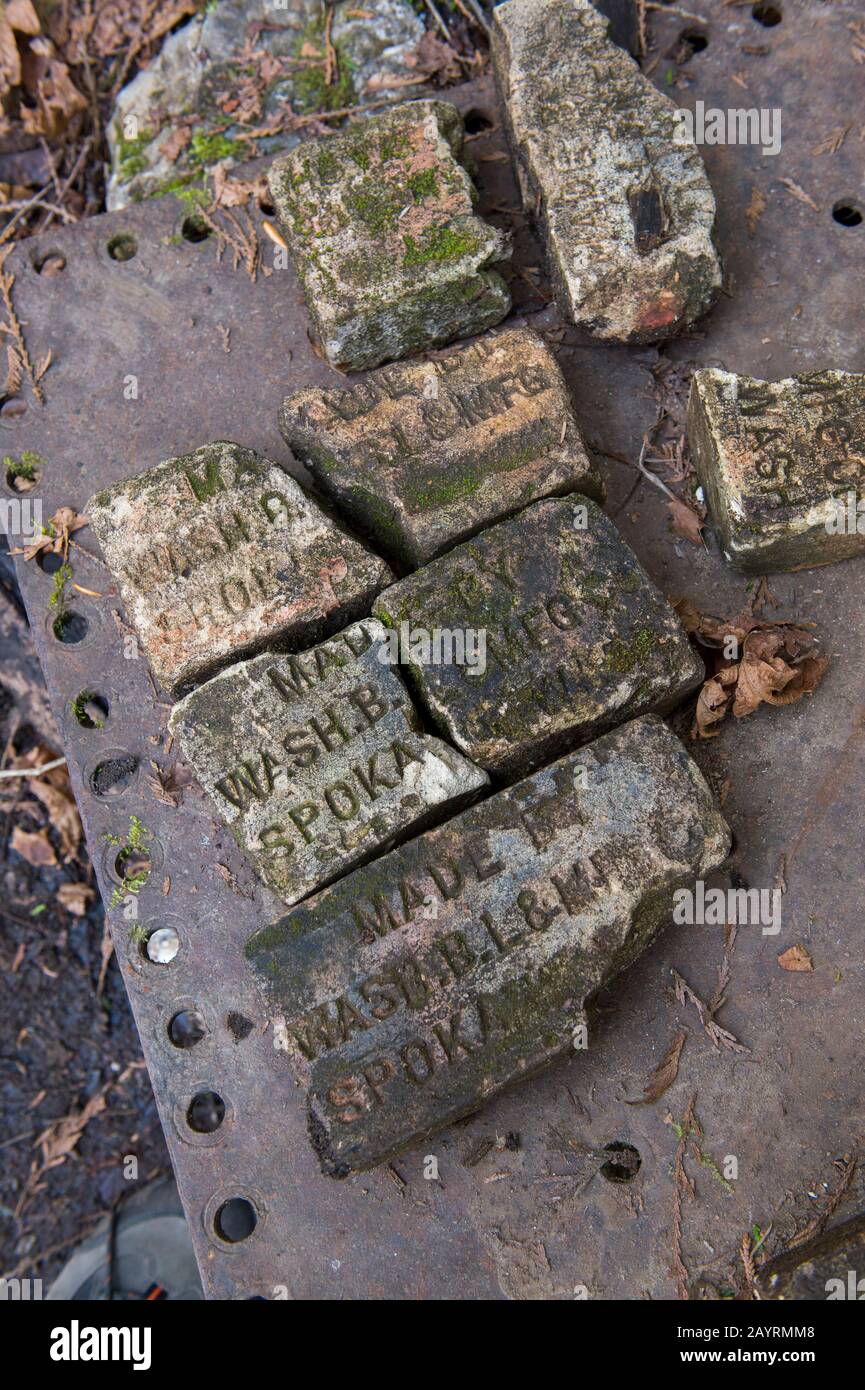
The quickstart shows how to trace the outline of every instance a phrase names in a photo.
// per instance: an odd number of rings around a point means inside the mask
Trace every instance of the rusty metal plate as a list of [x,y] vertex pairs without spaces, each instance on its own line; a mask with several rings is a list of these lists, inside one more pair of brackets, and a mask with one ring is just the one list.
[[[167,706],[111,616],[117,598],[74,595],[88,632],[76,645],[56,641],[46,607],[52,579],[31,562],[18,570],[103,894],[112,896],[114,854],[105,834],[122,835],[134,813],[154,832],[154,870],[138,901],[141,922],[175,926],[182,950],[168,967],[144,960],[121,917],[114,934],[208,1294],[215,1298],[571,1298],[580,1286],[592,1297],[671,1298],[676,1288],[670,1272],[675,1134],[663,1118],[668,1107],[678,1119],[696,1090],[707,1155],[737,1157],[739,1177],[728,1189],[700,1168],[697,1200],[685,1208],[683,1257],[696,1284],[729,1288],[742,1234],[756,1223],[780,1240],[814,1214],[811,1197],[862,1128],[861,804],[865,793],[865,569],[859,561],[771,580],[785,615],[815,618],[834,663],[815,696],[785,711],[765,710],[694,751],[713,782],[731,781],[725,812],[737,837],[733,866],[748,883],[769,888],[785,862],[784,924],[778,938],[741,930],[722,1019],[752,1050],[743,1056],[716,1051],[670,991],[671,965],[710,998],[724,947],[720,928],[670,927],[604,999],[590,1048],[385,1167],[339,1183],[321,1174],[307,1139],[304,1097],[290,1082],[265,1006],[241,954],[248,935],[281,912],[192,785],[174,809],[152,796],[150,759],[168,769],[177,755],[166,746]],[[515,209],[519,201],[497,131],[479,130],[473,145],[484,211],[517,230],[515,300],[551,338],[574,395],[577,416],[602,459],[611,512],[656,582],[718,613],[739,610],[745,586],[711,550],[701,551],[670,535],[664,497],[634,472],[641,437],[658,412],[652,365],[712,363],[767,376],[824,365],[863,371],[865,231],[833,221],[831,207],[860,188],[865,95],[848,28],[858,6],[784,0],[782,24],[765,30],[745,7],[690,0],[689,9],[709,16],[708,44],[679,69],[692,80],[682,102],[783,107],[784,147],[773,159],[746,145],[705,148],[731,290],[699,331],[666,351],[599,349],[561,325],[531,287],[542,258]],[[40,489],[46,516],[62,503],[81,507],[95,489],[212,439],[229,437],[285,462],[276,411],[287,390],[339,380],[311,351],[297,285],[290,268],[252,282],[208,241],[184,240],[182,206],[166,199],[23,243],[13,254],[16,302],[34,358],[53,348],[44,408],[1,419],[7,453],[31,447],[49,461]],[[630,1106],[683,1022],[690,1028],[677,1083],[658,1105]],[[259,1221],[250,1238],[230,1243],[217,1233],[220,1204],[237,1195],[252,1201]],[[212,1089],[225,1100],[225,1120],[214,1133],[195,1133],[186,1121],[192,1096]],[[137,771],[113,796],[95,793],[93,770],[117,753],[137,759]],[[207,1027],[197,1046],[178,1050],[167,1037],[170,1017],[193,1003]],[[598,1169],[614,1143],[636,1147],[642,1163],[632,1182],[610,1182]],[[81,728],[70,704],[83,689],[101,692],[111,705],[104,728]],[[655,79],[663,88],[685,21],[661,15]],[[448,93],[463,110],[497,117],[488,82]],[[784,974],[775,957],[796,940],[814,955],[814,974]],[[105,594],[105,569],[79,552],[75,580]],[[835,156],[810,153],[843,120],[854,127]],[[768,203],[750,235],[745,213],[755,183]],[[121,233],[137,244],[130,260],[113,260],[107,247]],[[36,269],[49,251],[65,256],[65,270],[48,279]],[[807,191],[817,211],[789,191],[782,178]],[[424,1177],[426,1154],[438,1158],[438,1179]],[[130,374],[138,379],[138,399],[124,396]]]

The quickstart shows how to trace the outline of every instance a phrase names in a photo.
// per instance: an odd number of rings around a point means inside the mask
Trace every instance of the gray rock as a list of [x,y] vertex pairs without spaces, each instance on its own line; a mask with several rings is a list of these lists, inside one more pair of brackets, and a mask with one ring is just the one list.
[[720,531],[728,560],[747,573],[793,570],[840,560],[865,550],[865,517],[856,510],[865,493],[865,375],[834,371],[814,372],[772,383],[715,369],[699,369],[692,378],[688,427],[691,453],[713,519]]
[[640,343],[659,341],[686,328],[713,306],[721,287],[721,270],[712,239],[716,203],[699,154],[670,102],[644,77],[628,54],[607,38],[608,21],[586,0],[507,0],[493,11],[492,49],[495,72],[526,207],[539,220],[561,309],[579,326],[601,339]]
[[[693,652],[676,615],[602,511],[591,501],[575,493],[568,498],[536,502],[512,519],[488,529],[380,594],[373,610],[392,630],[411,682],[433,719],[459,748],[487,770],[512,778],[615,724],[651,710],[664,711],[678,703],[703,677],[702,663]],[[443,634],[459,634],[467,660],[458,664]]]
[[860,1213],[805,1243],[788,1250],[759,1267],[757,1273],[757,1284],[761,1298],[777,1301],[862,1301],[865,1297],[865,1213]]
[[241,446],[221,441],[168,461],[91,497],[85,511],[109,567],[118,582],[123,603],[160,683],[173,694],[231,661],[275,644],[290,649],[306,646],[368,611],[373,595],[392,577],[387,565],[329,519],[280,466]]
[[325,1172],[336,1177],[386,1161],[402,1148],[483,1105],[511,1083],[530,1076],[571,1051],[593,995],[642,951],[670,913],[673,892],[718,867],[730,849],[729,831],[702,776],[683,746],[659,720],[649,717],[629,724],[349,876],[252,937],[245,948],[278,1017],[274,1032],[285,1052],[287,1089],[296,1078],[307,1090],[310,1136]]
[[[106,205],[111,211],[184,184],[193,189],[203,186],[203,172],[221,159],[231,162],[248,157],[248,148],[236,139],[245,127],[221,109],[216,98],[224,91],[234,96],[252,68],[245,49],[293,61],[294,67],[270,80],[252,127],[263,125],[290,105],[299,113],[340,109],[381,94],[378,90],[363,95],[372,76],[380,83],[417,74],[407,61],[424,32],[423,24],[406,0],[338,0],[332,32],[339,68],[337,79],[329,85],[324,81],[324,22],[326,10],[323,0],[220,0],[167,38],[158,55],[120,92],[107,130],[111,159]],[[174,162],[163,151],[173,129],[190,125],[193,139]],[[300,137],[287,131],[259,142],[260,153],[292,147]],[[246,41],[258,22],[263,25],[249,47]],[[300,57],[304,45],[322,57]]]
[[510,296],[501,276],[489,266],[507,256],[509,238],[474,215],[474,187],[459,159],[464,134],[462,120],[454,107],[438,101],[415,101],[356,123],[341,135],[310,142],[273,162],[269,177],[270,188],[304,289],[309,313],[324,354],[336,366],[358,370],[481,331],[500,321],[510,308]]
[[516,329],[482,337],[468,346],[444,356],[390,366],[369,374],[359,385],[344,390],[307,388],[285,399],[280,415],[281,431],[294,452],[306,463],[320,488],[385,555],[407,568],[419,566],[491,522],[499,521],[539,497],[579,490],[603,500],[603,487],[596,469],[587,457],[560,369],[542,339],[528,329]]
[[487,777],[448,745],[424,733],[399,674],[379,659],[383,625],[371,619],[354,625],[312,650],[292,656],[267,653],[217,675],[176,705],[169,723],[201,785],[266,884],[290,905],[408,835],[465,804],[489,783]]

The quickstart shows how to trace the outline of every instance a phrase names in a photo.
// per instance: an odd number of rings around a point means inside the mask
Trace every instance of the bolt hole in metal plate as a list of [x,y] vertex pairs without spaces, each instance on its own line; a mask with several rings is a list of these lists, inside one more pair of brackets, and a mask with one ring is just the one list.
[[[668,988],[672,965],[709,998],[723,946],[719,931],[671,926],[602,1000],[588,1049],[384,1167],[339,1183],[321,1175],[306,1133],[304,1104],[241,951],[248,936],[282,909],[255,877],[193,783],[175,808],[151,792],[150,763],[169,771],[177,758],[166,737],[167,702],[111,613],[121,608],[105,573],[81,558],[82,585],[104,595],[73,598],[89,629],[79,643],[58,642],[45,615],[52,578],[31,562],[18,571],[55,709],[63,722],[70,771],[106,902],[118,884],[105,836],[125,836],[133,813],[151,831],[165,858],[140,895],[137,920],[112,907],[110,919],[209,1297],[313,1298],[567,1298],[581,1284],[595,1297],[673,1297],[669,1258],[674,1132],[662,1119],[668,1107],[678,1119],[696,1089],[706,1151],[738,1156],[739,1180],[726,1188],[705,1175],[686,1232],[686,1255],[695,1277],[718,1277],[707,1249],[735,1251],[755,1216],[794,1228],[811,1216],[804,1174],[831,1176],[831,1156],[849,1150],[854,1116],[861,1113],[861,995],[860,847],[851,843],[865,792],[865,609],[861,560],[771,581],[785,608],[816,620],[838,658],[812,700],[755,715],[695,752],[715,784],[731,780],[725,810],[737,833],[736,869],[748,883],[770,885],[786,853],[785,930],[780,940],[740,931],[725,1018],[753,1050],[744,1058],[714,1052],[693,1018],[677,1084],[659,1105],[630,1106],[685,1019]],[[235,439],[287,464],[275,416],[284,393],[311,384],[345,384],[311,351],[302,297],[291,269],[274,269],[272,244],[263,236],[264,270],[254,285],[209,238],[192,241],[180,231],[185,209],[169,198],[63,229],[12,251],[16,301],[34,359],[53,348],[44,408],[0,417],[13,452],[26,417],[28,446],[47,460],[40,489],[45,516],[147,466],[216,438]],[[775,159],[747,146],[703,150],[719,203],[719,237],[732,288],[700,330],[665,353],[672,364],[718,363],[769,378],[827,365],[863,371],[865,233],[832,214],[861,183],[853,137],[830,159],[807,154],[839,121],[865,124],[860,71],[850,57],[846,10],[784,0],[782,23],[765,27],[744,6],[717,13],[707,0],[690,0],[689,10],[710,16],[708,47],[688,58],[684,101],[728,108],[732,94],[784,107],[785,144]],[[630,498],[639,443],[657,415],[650,373],[659,353],[598,348],[562,326],[528,283],[544,261],[524,218],[506,212],[520,201],[503,145],[492,84],[484,80],[444,94],[480,122],[470,141],[484,211],[515,234],[514,302],[548,331],[573,392],[577,414],[607,476],[610,512],[661,587],[715,612],[739,612],[746,590],[718,556],[674,540],[662,494],[646,486]],[[104,733],[63,714],[83,691],[109,692],[110,724]],[[209,1022],[192,1048],[174,1046],[167,1031],[182,997]],[[777,952],[801,937],[819,964],[811,976],[779,971]],[[660,53],[676,50],[682,20],[662,14],[654,22]],[[242,1240],[231,1222],[236,1198],[254,1207],[256,1228]],[[767,208],[750,233],[745,213],[754,186],[766,192]],[[808,191],[816,211],[788,193],[782,177]],[[741,51],[756,35],[771,51],[752,58]],[[747,65],[748,94],[730,79]],[[518,1147],[495,1144],[505,1134],[520,1135]],[[232,1030],[229,1012],[253,1024]],[[665,87],[666,59],[652,74]]]

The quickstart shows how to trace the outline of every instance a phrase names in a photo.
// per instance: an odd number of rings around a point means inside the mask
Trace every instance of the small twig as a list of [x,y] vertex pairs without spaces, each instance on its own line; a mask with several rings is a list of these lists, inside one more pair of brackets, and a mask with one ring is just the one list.
[[678,1299],[685,1301],[689,1300],[689,1275],[683,1259],[682,1246],[682,1196],[693,1197],[694,1191],[693,1185],[684,1168],[684,1160],[688,1139],[693,1124],[696,1093],[690,1099],[684,1118],[675,1156],[674,1179],[673,1246],[673,1269],[676,1279]]
[[67,763],[65,755],[54,760],[33,768],[9,769],[0,770],[0,778],[7,779],[26,777],[37,777]]
[[434,22],[444,37],[446,41],[450,42],[451,37],[450,32],[435,4],[433,0],[425,0],[425,4],[431,15]]
[[705,26],[710,22],[704,17],[672,5],[657,2],[657,0],[641,0],[642,8],[649,10],[655,10],[699,23]]

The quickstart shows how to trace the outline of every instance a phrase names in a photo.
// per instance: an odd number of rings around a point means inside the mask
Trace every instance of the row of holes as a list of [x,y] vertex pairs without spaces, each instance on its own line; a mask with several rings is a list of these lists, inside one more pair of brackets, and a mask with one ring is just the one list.
[[[254,1204],[248,1198],[235,1196],[220,1204],[213,1217],[214,1231],[224,1242],[235,1243],[248,1239],[257,1227],[258,1217]],[[224,1100],[214,1090],[196,1092],[185,1111],[186,1123],[195,1134],[214,1133],[223,1123],[226,1111]],[[137,765],[137,758],[107,759],[97,764],[90,775],[90,788],[96,796],[116,795],[127,786]],[[206,1035],[204,1020],[196,1009],[183,1009],[175,1013],[169,1021],[167,1031],[170,1043],[181,1050],[193,1047]],[[79,726],[89,730],[103,729],[110,716],[110,701],[98,692],[83,689],[72,702],[72,709]],[[151,930],[141,948],[142,956],[155,965],[169,965],[180,951],[180,936],[174,927],[164,926]],[[120,882],[129,877],[148,878],[152,867],[152,857],[145,851],[127,846],[119,851],[114,861],[115,872]],[[54,632],[60,641],[79,641],[86,634],[87,624],[82,615],[66,613],[68,625],[59,631],[55,621]],[[60,567],[60,557],[40,554],[40,566],[48,575]],[[232,1032],[237,1039],[246,1035],[249,1020],[229,1015],[237,1019]]]

